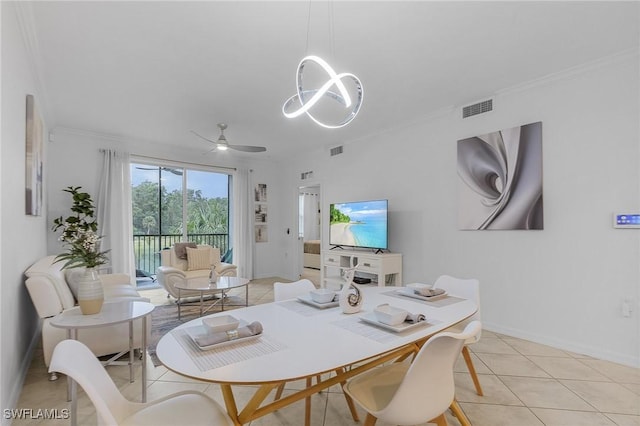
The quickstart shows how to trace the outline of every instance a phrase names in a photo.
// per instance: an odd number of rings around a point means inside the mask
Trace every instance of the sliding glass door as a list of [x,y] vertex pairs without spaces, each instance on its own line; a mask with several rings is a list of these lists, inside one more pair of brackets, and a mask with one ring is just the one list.
[[172,246],[175,242],[190,241],[200,244],[207,244],[220,248],[220,252],[230,261],[231,257],[229,227],[230,203],[230,176],[226,173],[181,167],[163,166],[150,164],[132,163],[131,168],[134,245],[138,275],[153,275],[160,264],[159,250]]

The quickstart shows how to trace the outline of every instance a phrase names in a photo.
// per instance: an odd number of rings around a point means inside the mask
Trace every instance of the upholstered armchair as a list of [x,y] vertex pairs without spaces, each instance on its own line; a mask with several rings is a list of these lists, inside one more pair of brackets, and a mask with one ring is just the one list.
[[[237,266],[232,264],[221,262],[220,249],[207,245],[188,246],[186,243],[178,243],[168,249],[161,250],[161,265],[157,270],[157,280],[166,290],[170,296],[178,299],[178,291],[174,286],[188,279],[200,277],[208,277],[213,266],[218,276],[236,276],[237,272]],[[184,290],[180,292],[180,297],[199,296],[200,292],[194,292],[190,294]],[[188,252],[192,253],[191,257],[188,256]]]

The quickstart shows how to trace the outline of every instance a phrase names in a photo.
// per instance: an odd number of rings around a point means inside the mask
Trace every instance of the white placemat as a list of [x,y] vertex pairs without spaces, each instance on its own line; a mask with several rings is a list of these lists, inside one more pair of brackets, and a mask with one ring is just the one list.
[[390,342],[399,338],[398,334],[391,332],[375,326],[371,325],[359,320],[359,317],[355,316],[356,317],[351,317],[332,322],[331,324],[338,326],[356,334],[363,336],[381,343],[385,343]]
[[287,346],[267,336],[263,335],[256,339],[251,340],[208,350],[200,350],[191,337],[182,329],[178,329],[171,332],[176,339],[201,371],[205,371],[239,362],[282,350]]
[[297,313],[304,316],[311,316],[320,314],[324,312],[328,309],[334,309],[332,308],[327,308],[323,309],[314,307],[308,304],[295,300],[288,300],[281,302],[277,302],[278,306],[288,309]]

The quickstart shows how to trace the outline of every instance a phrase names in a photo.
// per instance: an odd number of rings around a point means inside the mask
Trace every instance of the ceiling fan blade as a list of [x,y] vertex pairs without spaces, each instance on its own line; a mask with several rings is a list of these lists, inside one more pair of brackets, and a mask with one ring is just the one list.
[[262,152],[267,151],[265,147],[256,146],[236,145],[228,145],[229,148],[232,149],[245,152]]
[[190,132],[199,137],[209,142],[216,144],[217,142],[213,140],[211,140],[203,136],[192,130]]

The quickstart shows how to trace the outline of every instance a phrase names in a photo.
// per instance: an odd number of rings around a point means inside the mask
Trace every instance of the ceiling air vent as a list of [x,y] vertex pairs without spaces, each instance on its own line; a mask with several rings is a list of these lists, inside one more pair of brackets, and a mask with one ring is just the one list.
[[463,107],[462,114],[462,118],[468,118],[468,117],[492,111],[493,107],[493,100],[489,99],[475,104]]
[[335,156],[343,153],[343,146],[336,146],[338,147],[331,148],[330,151],[330,156]]

